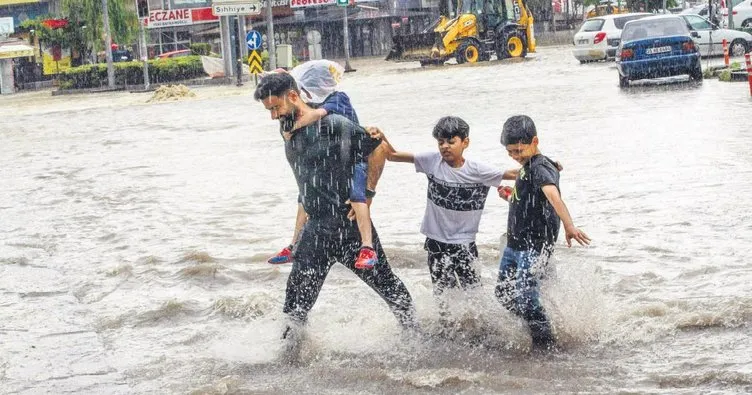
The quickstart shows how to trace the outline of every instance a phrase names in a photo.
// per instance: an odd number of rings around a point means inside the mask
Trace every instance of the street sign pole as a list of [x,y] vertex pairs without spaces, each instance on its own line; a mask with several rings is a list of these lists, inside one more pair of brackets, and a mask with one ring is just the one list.
[[273,15],[272,8],[273,4],[273,0],[266,0],[267,37],[267,46],[269,58],[269,63],[270,71],[277,69],[276,60],[276,52],[274,36]]
[[242,55],[243,51],[241,45],[242,45],[241,32],[241,23],[240,21],[243,16],[239,14],[236,18],[236,26],[237,34],[236,32],[237,42],[236,44],[237,48],[237,63],[236,67],[237,73],[237,79],[236,86],[242,86],[242,63],[243,65]]

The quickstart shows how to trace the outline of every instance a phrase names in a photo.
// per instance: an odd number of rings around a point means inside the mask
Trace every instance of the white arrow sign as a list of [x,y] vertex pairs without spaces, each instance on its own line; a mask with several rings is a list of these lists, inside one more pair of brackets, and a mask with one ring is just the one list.
[[237,3],[233,2],[227,3],[218,3],[216,2],[212,4],[212,12],[215,16],[238,15],[253,15],[260,14],[262,9],[261,2],[257,2],[252,0],[247,0],[243,3]]

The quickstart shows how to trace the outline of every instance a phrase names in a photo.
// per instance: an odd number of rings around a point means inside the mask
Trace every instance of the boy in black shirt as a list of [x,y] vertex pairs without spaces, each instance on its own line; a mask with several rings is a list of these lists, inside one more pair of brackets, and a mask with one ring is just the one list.
[[[309,217],[301,232],[294,256],[292,269],[288,278],[284,311],[297,325],[305,323],[309,312],[315,303],[327,274],[334,262],[339,262],[352,271],[382,297],[403,327],[407,329],[414,329],[417,325],[411,296],[402,282],[391,270],[375,229],[371,224],[373,246],[379,261],[372,271],[355,270],[356,258],[361,247],[360,234],[357,223],[348,218],[349,206],[346,202],[350,196],[354,168],[359,159],[366,157],[380,144],[380,140],[371,138],[363,128],[340,115],[333,114],[322,117],[320,121],[296,130],[285,143],[285,153],[299,187],[299,200]],[[282,124],[291,124],[313,110],[301,99],[299,90],[293,77],[285,73],[275,73],[264,77],[259,83],[253,97],[262,103],[270,112],[272,119],[279,119]],[[284,338],[295,328],[288,326]]]
[[509,155],[523,166],[519,171],[510,200],[507,236],[507,245],[502,255],[495,294],[503,306],[528,322],[534,349],[550,349],[556,344],[549,321],[540,302],[539,283],[553,250],[559,231],[560,219],[564,226],[567,245],[571,247],[572,238],[582,245],[589,244],[590,238],[575,226],[559,192],[559,171],[556,163],[542,154],[538,148],[539,141],[533,119],[524,115],[518,115],[510,117],[504,124],[501,139]]

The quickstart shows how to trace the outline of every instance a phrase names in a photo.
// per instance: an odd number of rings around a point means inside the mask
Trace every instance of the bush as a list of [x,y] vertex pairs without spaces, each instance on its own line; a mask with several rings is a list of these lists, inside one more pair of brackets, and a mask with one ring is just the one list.
[[191,54],[194,55],[198,55],[209,56],[209,55],[211,51],[211,45],[207,43],[195,43],[190,45]]
[[[163,83],[187,80],[206,76],[199,55],[173,58],[148,60],[150,83]],[[87,65],[71,68],[60,73],[58,81],[60,89],[78,89],[97,88],[107,86],[107,69],[106,64],[96,64],[94,65]],[[115,82],[117,86],[138,85],[143,85],[143,67],[142,62],[123,62],[115,63]]]

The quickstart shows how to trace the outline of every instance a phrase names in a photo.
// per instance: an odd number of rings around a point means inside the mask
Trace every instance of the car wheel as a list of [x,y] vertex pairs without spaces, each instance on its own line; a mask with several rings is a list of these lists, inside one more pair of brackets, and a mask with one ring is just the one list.
[[738,57],[736,56],[742,56],[748,51],[747,44],[744,40],[740,39],[736,39],[732,41],[732,42],[729,48],[729,52],[730,56]]
[[690,79],[698,82],[702,82],[703,78],[703,74],[702,69],[700,64],[698,64],[694,70],[689,73],[689,75]]
[[628,77],[624,76],[621,76],[619,73],[619,87],[621,88],[625,88],[629,87],[629,81]]
[[741,25],[742,28],[752,28],[752,18],[751,18],[743,21]]

